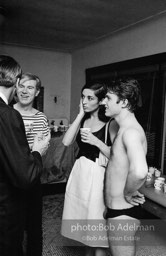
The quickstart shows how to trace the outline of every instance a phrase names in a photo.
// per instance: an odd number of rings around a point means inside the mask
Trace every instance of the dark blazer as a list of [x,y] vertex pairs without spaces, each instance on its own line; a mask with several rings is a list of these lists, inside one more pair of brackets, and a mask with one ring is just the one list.
[[19,112],[9,106],[0,98],[0,256],[6,256],[10,255],[17,256],[21,255],[21,250],[20,246],[22,241],[22,236],[24,227],[25,213],[26,201],[25,199],[28,192],[39,179],[40,174],[42,170],[42,160],[41,155],[37,152],[30,152],[29,146],[26,138],[24,124],[21,116]]

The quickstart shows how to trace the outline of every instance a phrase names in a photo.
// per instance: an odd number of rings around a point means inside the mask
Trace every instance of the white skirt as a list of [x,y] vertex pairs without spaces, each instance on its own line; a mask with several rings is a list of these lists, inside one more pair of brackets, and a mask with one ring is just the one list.
[[69,238],[80,242],[89,246],[100,247],[108,247],[108,243],[106,222],[103,217],[103,213],[105,209],[104,200],[104,180],[105,168],[98,165],[98,158],[95,162],[83,156],[76,160],[76,161],[71,172],[67,185],[66,189],[64,205],[62,221],[62,226],[61,231],[62,235]]

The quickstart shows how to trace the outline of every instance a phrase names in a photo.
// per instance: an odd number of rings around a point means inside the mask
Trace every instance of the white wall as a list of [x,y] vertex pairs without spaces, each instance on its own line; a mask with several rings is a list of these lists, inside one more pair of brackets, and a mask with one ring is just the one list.
[[[119,32],[101,41],[83,49],[74,52],[72,55],[63,53],[25,48],[0,45],[0,54],[8,54],[14,57],[21,65],[24,71],[33,73],[39,76],[45,89],[44,100],[44,111],[48,118],[57,118],[66,117],[72,120],[78,112],[78,108],[81,88],[85,82],[85,69],[88,68],[125,60],[145,56],[163,52],[166,52],[166,15],[162,15],[159,17],[139,24]],[[57,96],[57,104],[55,104],[53,100],[54,96]],[[71,65],[72,67],[72,73],[71,70]]]
[[78,111],[79,100],[81,87],[85,84],[85,69],[91,67],[103,65],[125,60],[154,54],[164,52],[166,52],[166,15],[161,15],[160,17],[138,24],[122,31],[117,33],[110,37],[97,43],[83,49],[77,51],[72,54],[72,71],[71,104],[71,121],[75,117]]
[[[36,49],[28,48],[14,47],[2,45],[0,47],[0,54],[7,54],[11,56],[17,60],[20,64],[24,72],[28,72],[33,73],[39,76],[42,82],[42,86],[44,86],[44,111],[48,118],[59,118],[63,117],[69,119],[70,115],[70,104],[71,82],[71,55],[69,54],[61,53],[57,52],[40,50]],[[54,97],[57,96],[57,103],[54,103]]]

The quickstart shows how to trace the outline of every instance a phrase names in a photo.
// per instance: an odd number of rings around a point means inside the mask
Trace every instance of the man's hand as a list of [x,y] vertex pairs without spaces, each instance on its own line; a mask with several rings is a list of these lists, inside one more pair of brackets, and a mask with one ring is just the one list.
[[133,194],[129,195],[125,195],[125,200],[129,203],[133,205],[137,205],[142,204],[145,202],[145,198],[143,194],[142,194],[138,191],[134,192]]
[[44,135],[42,138],[41,133],[38,133],[34,138],[34,142],[32,147],[32,151],[38,151],[41,155],[42,157],[45,154],[49,146],[50,138],[51,138],[50,131],[49,134],[45,137]]

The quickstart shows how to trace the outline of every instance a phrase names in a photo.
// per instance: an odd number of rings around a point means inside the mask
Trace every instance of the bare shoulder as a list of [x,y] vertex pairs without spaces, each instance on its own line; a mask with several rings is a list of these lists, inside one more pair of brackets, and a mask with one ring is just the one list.
[[142,148],[146,154],[147,152],[147,142],[145,133],[141,125],[135,125],[137,126],[132,126],[124,130],[122,137],[123,142],[125,146],[131,148],[136,147],[139,148],[137,149]]
[[134,126],[127,128],[123,131],[123,135],[122,135],[124,143],[125,142],[129,142],[131,141],[132,143],[136,141],[145,142],[146,140],[146,138],[145,133],[143,129],[139,124],[138,126]]

